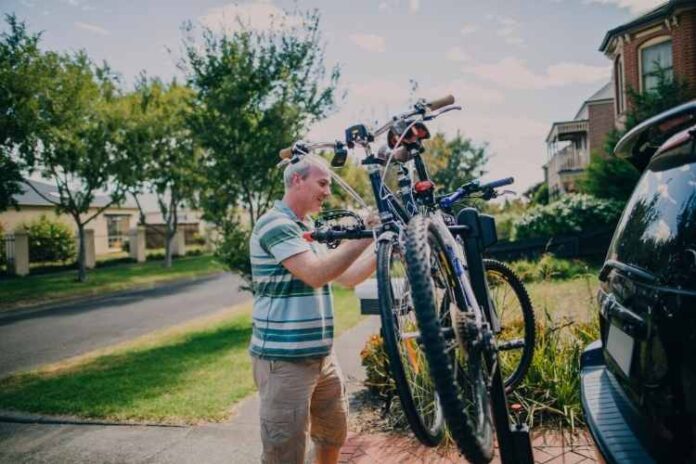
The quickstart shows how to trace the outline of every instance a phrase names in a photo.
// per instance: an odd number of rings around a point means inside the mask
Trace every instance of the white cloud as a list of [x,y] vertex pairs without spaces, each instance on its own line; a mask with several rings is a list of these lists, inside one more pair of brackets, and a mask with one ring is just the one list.
[[470,24],[466,24],[461,27],[460,32],[463,35],[467,35],[477,31],[479,29],[478,26]]
[[380,11],[384,11],[388,9],[389,8],[389,4],[388,3],[383,1],[379,4],[378,8]]
[[375,102],[382,104],[398,104],[408,101],[410,88],[407,82],[394,81],[386,79],[374,79],[372,80],[359,82],[349,86],[348,97],[349,100],[357,98],[362,104],[371,104]]
[[447,51],[446,56],[448,60],[457,62],[466,61],[470,59],[469,55],[464,52],[460,47],[454,46]]
[[350,40],[361,48],[368,51],[375,53],[381,53],[385,52],[386,48],[386,43],[384,37],[378,35],[372,34],[353,34],[349,36]]
[[635,14],[640,13],[653,8],[665,2],[662,0],[584,0],[584,3],[589,4],[594,3],[615,5],[619,8],[627,9]]
[[255,3],[248,3],[243,5],[231,4],[221,7],[210,9],[205,15],[200,18],[200,22],[205,26],[217,32],[232,32],[240,28],[240,22],[249,29],[257,30],[280,29],[300,25],[303,20],[299,17],[286,14],[284,11],[267,2],[260,1]]
[[111,34],[107,29],[102,28],[102,27],[87,23],[77,21],[73,24],[77,27],[97,34],[106,36]]
[[511,45],[523,46],[525,42],[519,34],[519,29],[520,23],[516,20],[512,18],[499,16],[491,16],[488,18],[497,23],[496,30],[496,34],[501,37],[502,37],[505,42]]
[[418,12],[420,8],[420,0],[409,0],[409,10],[413,13]]
[[505,88],[518,89],[541,89],[551,87],[559,87],[574,84],[585,84],[610,79],[610,66],[594,66],[577,63],[564,62],[548,66],[543,73],[536,73],[529,68],[524,60],[512,57],[505,57],[500,62],[466,67],[463,71],[471,73],[484,80],[495,83]]

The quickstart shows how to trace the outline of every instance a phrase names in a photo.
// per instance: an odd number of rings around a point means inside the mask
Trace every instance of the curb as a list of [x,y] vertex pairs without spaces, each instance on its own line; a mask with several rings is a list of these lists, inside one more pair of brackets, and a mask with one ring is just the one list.
[[187,428],[192,425],[169,424],[128,421],[114,421],[80,418],[69,416],[55,416],[35,414],[0,410],[0,422],[31,424],[71,425],[117,426],[139,426],[154,427],[177,428]]
[[177,278],[169,280],[139,284],[129,288],[107,292],[99,293],[95,290],[91,292],[76,296],[58,297],[52,298],[51,302],[38,302],[6,307],[0,307],[0,319],[19,313],[27,313],[38,312],[63,306],[74,303],[96,302],[100,300],[117,296],[121,296],[148,290],[194,282],[208,279],[225,274],[229,271],[220,271],[202,275]]

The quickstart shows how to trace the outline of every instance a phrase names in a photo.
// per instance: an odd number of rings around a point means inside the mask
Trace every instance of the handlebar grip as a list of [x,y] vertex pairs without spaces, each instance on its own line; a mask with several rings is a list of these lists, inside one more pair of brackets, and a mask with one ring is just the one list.
[[434,100],[430,102],[426,103],[426,105],[430,110],[434,111],[446,106],[451,105],[455,102],[454,96],[450,94],[442,98]]
[[279,157],[282,159],[287,159],[291,158],[293,149],[292,147],[286,147],[288,148],[281,149],[279,152]]
[[490,182],[479,186],[479,190],[491,189],[500,187],[514,183],[514,178],[512,177],[509,177],[505,178]]

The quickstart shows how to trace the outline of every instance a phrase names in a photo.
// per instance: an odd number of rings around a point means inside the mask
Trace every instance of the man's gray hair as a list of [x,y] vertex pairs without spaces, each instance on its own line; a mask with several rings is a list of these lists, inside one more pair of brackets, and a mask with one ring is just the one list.
[[303,180],[307,178],[310,172],[311,163],[305,159],[301,159],[294,163],[288,164],[284,171],[284,183],[286,192],[291,186],[293,177],[297,173]]

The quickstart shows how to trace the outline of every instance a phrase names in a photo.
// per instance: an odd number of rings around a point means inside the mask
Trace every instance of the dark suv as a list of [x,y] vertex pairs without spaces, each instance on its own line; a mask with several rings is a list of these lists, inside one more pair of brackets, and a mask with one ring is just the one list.
[[618,225],[600,276],[599,302],[601,339],[588,346],[581,358],[581,394],[584,413],[591,433],[604,460],[609,463],[673,463],[696,462],[696,100],[656,116],[636,127],[623,137],[616,147],[616,154],[629,160],[643,172]]

